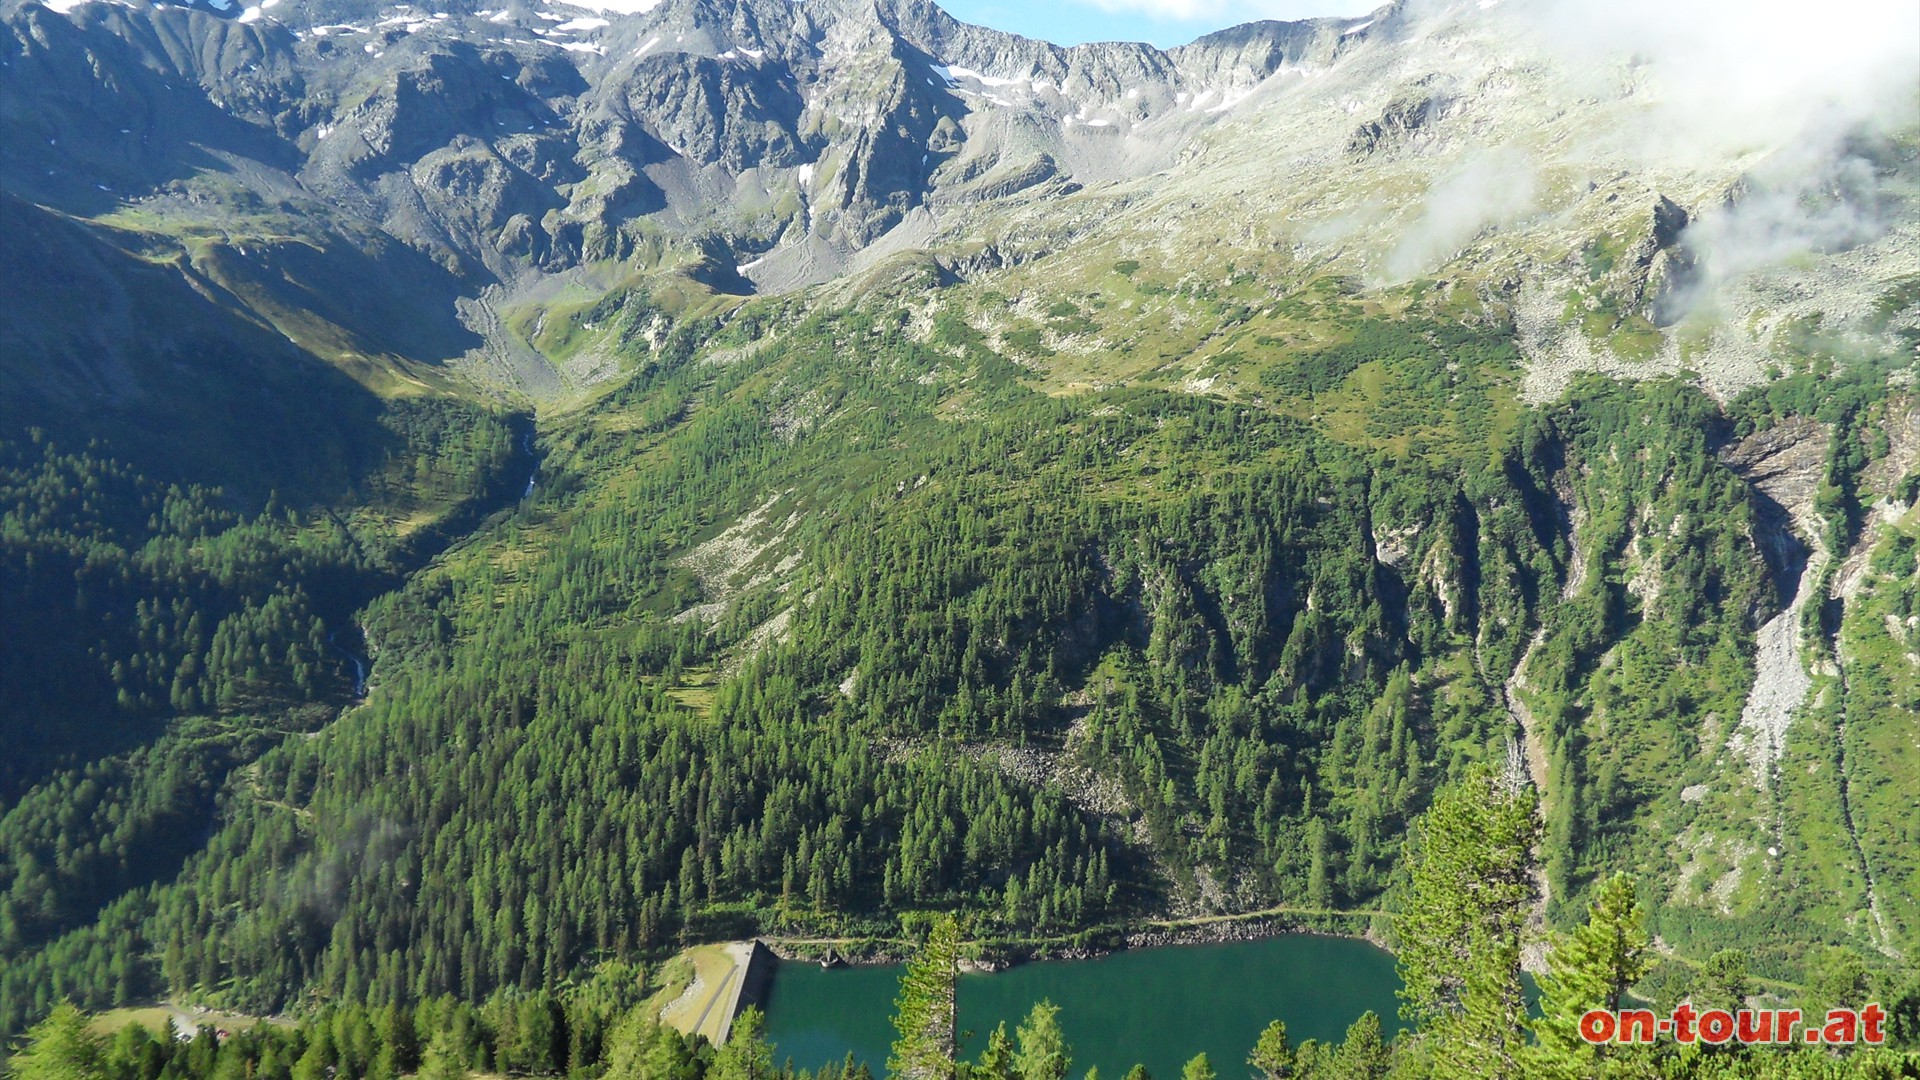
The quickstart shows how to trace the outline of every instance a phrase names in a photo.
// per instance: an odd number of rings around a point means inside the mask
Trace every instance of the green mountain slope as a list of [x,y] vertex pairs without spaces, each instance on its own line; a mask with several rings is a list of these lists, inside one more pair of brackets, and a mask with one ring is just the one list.
[[[883,930],[902,909],[962,907],[1004,938],[1059,937],[1156,913],[1394,905],[1404,826],[1443,779],[1522,743],[1546,798],[1548,920],[1578,909],[1589,883],[1622,866],[1647,874],[1657,931],[1685,957],[1738,944],[1769,977],[1792,978],[1815,945],[1844,943],[1869,956],[1911,944],[1912,915],[1892,884],[1910,878],[1899,716],[1874,679],[1848,681],[1845,728],[1810,714],[1786,730],[1774,776],[1755,779],[1738,737],[1762,629],[1801,589],[1770,484],[1739,450],[1800,424],[1790,392],[1719,406],[1683,383],[1586,383],[1546,410],[1450,408],[1466,385],[1494,403],[1514,378],[1510,326],[1421,305],[1385,320],[1341,300],[1301,309],[1328,345],[1281,360],[1265,406],[1156,386],[1049,394],[1042,360],[1003,356],[954,303],[916,320],[922,277],[876,281],[856,307],[811,312],[776,299],[681,322],[664,336],[643,296],[628,301],[634,376],[598,402],[547,424],[536,496],[452,549],[360,615],[377,682],[370,699],[311,738],[290,738],[224,782],[217,829],[168,884],[125,894],[102,923],[26,946],[9,1007],[18,1018],[48,970],[93,1004],[163,987],[264,1011],[316,994],[371,1000],[552,984],[595,959],[748,930]],[[1862,360],[1831,390],[1811,461],[1827,465],[1818,519],[1840,523],[1900,468],[1909,445],[1870,437],[1912,407]],[[1357,426],[1327,402],[1365,397],[1424,417],[1418,436]],[[1909,595],[1891,510],[1880,511],[1872,597]]]

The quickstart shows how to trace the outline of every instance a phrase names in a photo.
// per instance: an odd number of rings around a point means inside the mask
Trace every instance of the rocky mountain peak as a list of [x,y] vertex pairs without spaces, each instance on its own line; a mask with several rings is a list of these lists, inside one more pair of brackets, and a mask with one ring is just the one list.
[[[710,266],[713,251],[728,252],[764,286],[783,287],[833,276],[886,236],[981,202],[1033,197],[1085,182],[1148,175],[1285,65],[1327,63],[1347,41],[1353,20],[1251,24],[1169,52],[1133,42],[1063,47],[958,22],[929,0],[481,0],[478,7],[439,0],[6,0],[0,7],[0,116],[7,117],[0,180],[27,198],[83,216],[129,204],[164,237],[212,224],[230,229],[236,204],[260,221],[294,214],[313,245],[325,250],[377,232],[397,240],[479,289],[538,290],[543,279],[641,255],[658,262],[678,247]],[[733,289],[755,287],[725,265],[715,283]]]

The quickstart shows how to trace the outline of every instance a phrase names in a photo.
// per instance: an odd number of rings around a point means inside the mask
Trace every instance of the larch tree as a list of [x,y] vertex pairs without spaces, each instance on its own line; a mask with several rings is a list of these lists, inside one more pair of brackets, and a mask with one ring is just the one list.
[[451,1030],[443,1029],[435,1032],[424,1052],[417,1080],[467,1080],[472,1075],[468,1065],[462,1058]]
[[944,914],[933,920],[926,941],[904,971],[893,1020],[896,1036],[888,1063],[888,1075],[906,1080],[950,1080],[955,1074],[957,1027],[956,987],[959,953],[959,930],[957,918]]
[[8,1062],[8,1073],[12,1080],[104,1080],[106,1074],[104,1049],[100,1038],[91,1031],[87,1015],[71,1003],[62,1003],[28,1033],[25,1048]]
[[1022,1080],[1064,1080],[1071,1066],[1071,1048],[1066,1042],[1058,1022],[1059,1008],[1049,1000],[1043,1000],[1034,1006],[1027,1018],[1017,1029],[1018,1050],[1014,1060],[1015,1068]]

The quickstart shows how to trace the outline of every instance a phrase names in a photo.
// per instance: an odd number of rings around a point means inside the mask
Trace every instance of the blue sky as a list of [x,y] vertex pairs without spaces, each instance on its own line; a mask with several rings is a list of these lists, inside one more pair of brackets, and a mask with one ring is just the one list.
[[1256,19],[1295,19],[1329,15],[1353,16],[1372,10],[1386,0],[940,0],[941,6],[961,20],[1068,45],[1095,40],[1140,40],[1163,46],[1183,44],[1209,32]]

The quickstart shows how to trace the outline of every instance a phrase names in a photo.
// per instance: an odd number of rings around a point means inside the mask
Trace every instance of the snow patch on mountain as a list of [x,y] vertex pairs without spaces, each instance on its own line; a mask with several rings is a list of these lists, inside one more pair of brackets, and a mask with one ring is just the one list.
[[636,15],[648,13],[658,7],[662,0],[556,0],[565,6],[609,14],[628,15]]
[[1037,89],[1044,85],[1036,82],[1033,76],[1019,79],[991,76],[968,68],[955,65],[935,65],[933,70],[948,82],[949,86],[957,86],[964,80],[969,80],[990,88],[1017,86],[1031,86]]

